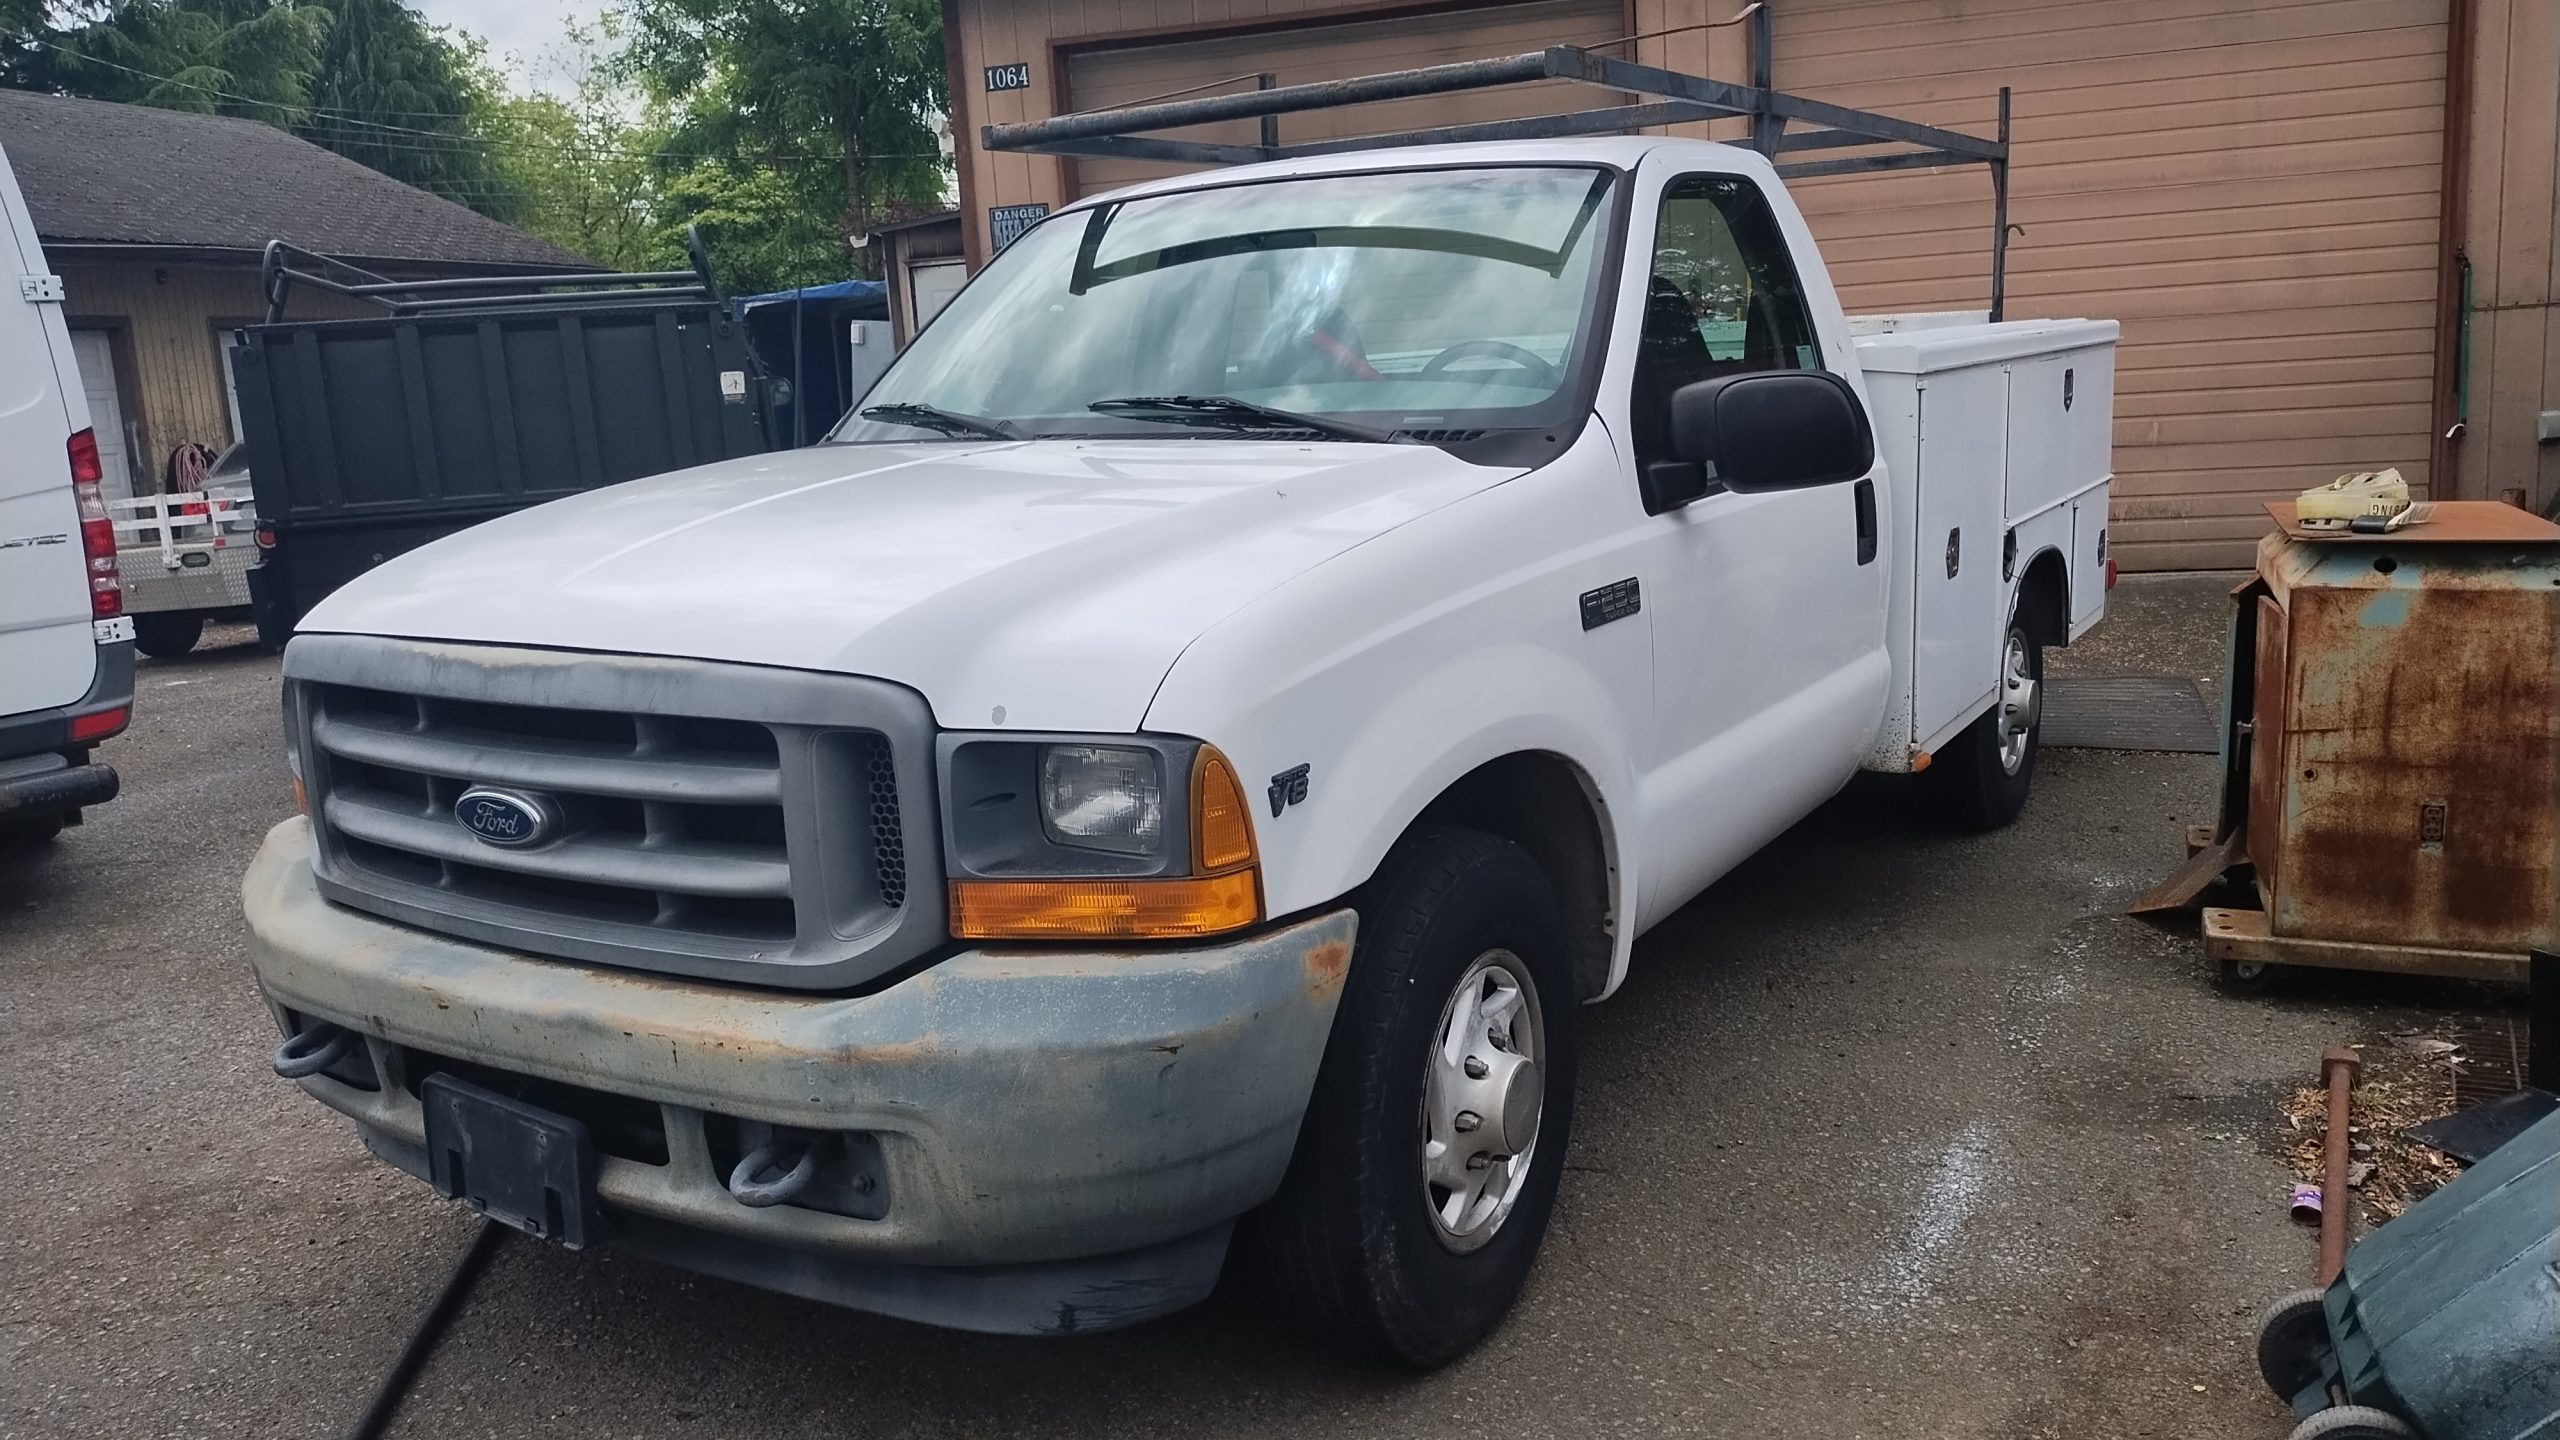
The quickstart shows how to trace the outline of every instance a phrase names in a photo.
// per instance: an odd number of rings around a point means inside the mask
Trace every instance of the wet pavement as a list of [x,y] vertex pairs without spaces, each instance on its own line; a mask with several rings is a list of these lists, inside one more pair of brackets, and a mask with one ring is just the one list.
[[[2285,1220],[2276,1106],[2329,1044],[2452,1021],[2484,992],[2380,977],[2317,976],[2265,999],[2221,994],[2193,940],[2121,917],[2121,907],[2181,858],[2184,827],[2210,818],[2211,757],[2050,751],[2026,817],[1995,836],[1951,837],[1916,819],[1896,783],[1865,779],[1642,942],[1626,989],[1585,1016],[1584,1088],[1556,1226],[1524,1302],[1490,1344],[1437,1374],[1417,1377],[1346,1366],[1232,1299],[1130,1332],[1051,1342],[949,1334],[771,1295],[613,1255],[509,1245],[426,1372],[393,1433],[405,1436],[1409,1436],[1455,1429],[1577,1435],[2280,1437],[2288,1426],[2249,1368],[2244,1333],[2261,1302],[2309,1281],[2313,1240]],[[126,794],[42,854],[0,858],[0,1403],[0,1433],[33,1437],[329,1436],[348,1424],[470,1233],[467,1218],[366,1156],[347,1125],[268,1073],[274,1034],[243,964],[236,880],[260,833],[290,811],[271,661],[222,630],[195,657],[141,666],[137,730],[107,747]],[[2130,580],[2107,627],[2056,672],[2215,675],[2227,577]]]

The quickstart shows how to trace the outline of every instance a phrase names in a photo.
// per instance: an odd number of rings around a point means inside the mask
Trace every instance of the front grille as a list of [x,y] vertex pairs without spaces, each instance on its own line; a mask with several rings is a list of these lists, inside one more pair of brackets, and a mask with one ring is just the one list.
[[873,860],[877,889],[884,903],[893,907],[904,905],[907,884],[899,796],[893,767],[885,744],[873,750],[868,763],[868,793],[870,834],[873,838]]
[[[540,953],[792,985],[851,984],[907,961],[939,938],[940,914],[912,915],[907,855],[938,853],[932,836],[910,831],[933,814],[926,769],[932,733],[919,698],[881,683],[698,662],[563,655],[324,636],[298,641],[286,667],[311,807],[322,850],[320,876],[334,898],[414,923]],[[487,844],[455,818],[456,803],[475,785],[534,792],[559,821],[559,833],[521,849]]]
[[[769,728],[740,722],[496,704],[315,684],[307,695],[314,748],[328,757],[329,784],[319,803],[355,865],[493,905],[652,927],[671,936],[787,945],[799,930],[790,880],[777,741]],[[552,843],[519,851],[485,845],[454,820],[455,805],[475,783],[535,789],[560,802],[567,833]],[[887,753],[880,736],[859,736],[853,743]]]

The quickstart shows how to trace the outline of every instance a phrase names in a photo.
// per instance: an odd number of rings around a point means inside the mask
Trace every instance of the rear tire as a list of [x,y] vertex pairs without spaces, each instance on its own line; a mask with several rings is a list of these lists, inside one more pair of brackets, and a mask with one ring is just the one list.
[[1951,826],[1985,832],[2007,826],[2021,812],[2031,790],[2040,747],[2043,674],[2042,648],[2021,602],[2006,632],[1994,704],[1937,757],[1922,777],[1933,809]]
[[1538,1252],[1552,1209],[1571,1127],[1577,1005],[1561,909],[1545,876],[1520,847],[1477,831],[1429,828],[1402,842],[1365,893],[1356,952],[1292,1162],[1277,1197],[1245,1221],[1243,1264],[1298,1329],[1363,1357],[1429,1368],[1451,1360],[1495,1330],[1520,1292]]
[[189,653],[200,640],[206,621],[200,613],[164,612],[133,616],[137,647],[143,655],[154,658],[171,658]]

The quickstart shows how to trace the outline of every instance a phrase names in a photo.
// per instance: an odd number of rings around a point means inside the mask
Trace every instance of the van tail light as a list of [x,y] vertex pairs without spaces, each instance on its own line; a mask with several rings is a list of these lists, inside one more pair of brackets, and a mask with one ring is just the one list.
[[70,739],[76,743],[91,743],[111,737],[125,730],[129,724],[131,711],[129,706],[117,706],[112,708],[73,717],[70,727]]
[[2105,576],[2105,586],[2110,591],[2116,587],[2118,579],[2118,564],[2115,559],[2111,558],[2106,561]]
[[256,548],[263,550],[274,550],[277,544],[277,531],[271,522],[261,522],[254,528],[254,540]]
[[67,443],[69,463],[79,512],[82,546],[86,560],[93,619],[111,619],[124,613],[113,523],[105,506],[102,493],[103,468],[93,430],[85,428],[71,434]]

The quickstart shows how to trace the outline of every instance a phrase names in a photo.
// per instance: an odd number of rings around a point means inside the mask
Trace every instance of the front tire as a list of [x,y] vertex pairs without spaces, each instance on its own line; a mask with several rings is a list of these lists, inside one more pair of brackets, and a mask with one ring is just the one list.
[[1988,831],[2009,825],[2021,812],[2031,790],[2039,753],[2044,675],[2042,646],[2036,641],[2022,602],[2006,632],[1994,705],[1961,733],[1924,775],[1934,809],[1950,824],[1965,830]]
[[1362,904],[1359,942],[1291,1166],[1275,1199],[1248,1219],[1243,1238],[1251,1265],[1285,1316],[1312,1335],[1364,1357],[1430,1368],[1454,1358],[1494,1331],[1518,1295],[1536,1257],[1554,1202],[1573,1115],[1576,1004],[1561,909],[1545,876],[1517,845],[1475,831],[1432,828],[1407,837],[1382,869]]
[[154,658],[172,658],[189,653],[199,643],[205,624],[204,616],[200,613],[163,612],[134,615],[136,645],[143,655]]

